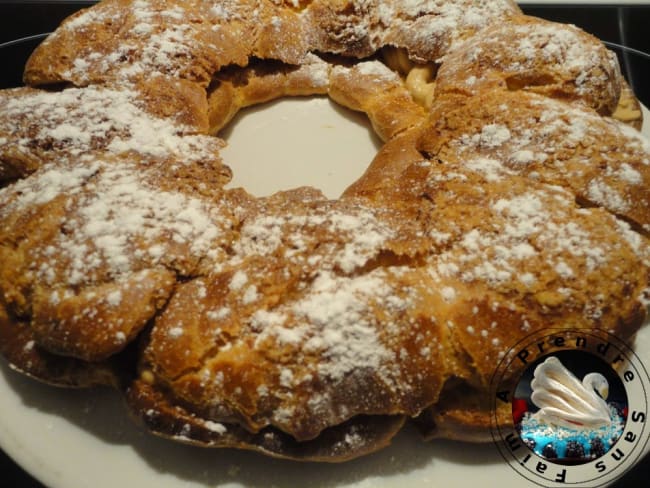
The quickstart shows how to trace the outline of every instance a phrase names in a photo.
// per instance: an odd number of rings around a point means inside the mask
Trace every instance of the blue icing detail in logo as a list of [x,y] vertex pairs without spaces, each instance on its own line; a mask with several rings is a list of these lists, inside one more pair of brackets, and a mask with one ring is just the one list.
[[586,428],[578,426],[574,428],[540,422],[529,411],[524,415],[518,429],[523,442],[537,454],[548,459],[555,459],[559,460],[570,459],[575,460],[594,459],[601,456],[609,450],[621,436],[625,423],[625,419],[614,405],[609,405],[612,423],[596,428]]

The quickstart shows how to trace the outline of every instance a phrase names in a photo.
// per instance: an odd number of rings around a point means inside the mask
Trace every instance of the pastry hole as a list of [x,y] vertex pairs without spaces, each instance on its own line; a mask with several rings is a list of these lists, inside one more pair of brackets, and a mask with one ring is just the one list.
[[310,97],[306,98],[286,98],[247,108],[239,112],[219,134],[229,144],[221,153],[225,163],[232,168],[234,177],[228,187],[242,187],[254,195],[260,197],[302,186],[311,186],[320,190],[329,198],[337,198],[348,186],[362,175],[382,144],[374,132],[366,115],[344,108],[325,97]]
[[435,87],[435,82],[439,66],[433,63],[423,64],[417,64],[410,60],[406,49],[388,46],[381,49],[381,57],[383,61],[389,68],[398,73],[404,78],[406,86],[416,103],[426,108],[430,108],[433,102]]
[[381,51],[381,56],[385,64],[394,71],[398,72],[401,76],[406,76],[415,65],[409,58],[405,49],[391,46],[386,46]]

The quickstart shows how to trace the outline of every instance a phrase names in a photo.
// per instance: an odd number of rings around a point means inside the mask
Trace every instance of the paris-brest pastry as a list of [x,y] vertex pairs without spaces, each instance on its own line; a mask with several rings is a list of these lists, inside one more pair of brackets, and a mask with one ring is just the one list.
[[[204,446],[245,448],[292,459],[340,462],[384,447],[408,420],[415,419],[426,435],[478,442],[490,440],[488,386],[496,364],[521,338],[548,327],[599,329],[627,341],[644,324],[649,263],[650,145],[639,133],[640,107],[620,74],[616,56],[591,36],[574,27],[524,16],[513,1],[461,0],[255,0],[107,0],[70,17],[34,51],[24,70],[25,87],[0,91],[0,350],[14,368],[40,380],[63,386],[111,385],[123,393],[134,416],[156,434]],[[304,187],[261,198],[227,185],[233,173],[219,154],[225,144],[218,133],[241,108],[281,97],[325,95],[345,107],[365,113],[384,144],[363,176],[334,201],[316,189]]]

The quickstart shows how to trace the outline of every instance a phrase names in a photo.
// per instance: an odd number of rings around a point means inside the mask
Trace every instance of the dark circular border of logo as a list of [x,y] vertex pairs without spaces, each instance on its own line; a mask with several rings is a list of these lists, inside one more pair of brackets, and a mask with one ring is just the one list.
[[[650,439],[648,420],[650,377],[639,357],[629,345],[605,331],[590,329],[548,328],[528,335],[506,352],[497,367],[491,381],[491,433],[497,449],[506,462],[519,474],[534,484],[545,487],[575,486],[595,488],[611,483],[632,468],[643,454]],[[504,415],[505,410],[510,411],[515,389],[522,375],[531,363],[557,352],[573,350],[588,352],[607,362],[621,379],[628,399],[628,415],[622,435],[604,456],[576,465],[557,463],[538,455],[524,444],[514,427],[511,415]]]

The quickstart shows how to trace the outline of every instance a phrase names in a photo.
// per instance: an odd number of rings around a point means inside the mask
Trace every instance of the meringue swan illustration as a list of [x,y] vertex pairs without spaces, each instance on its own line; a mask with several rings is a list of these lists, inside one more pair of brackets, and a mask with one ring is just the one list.
[[532,391],[531,400],[539,409],[533,416],[538,422],[573,428],[596,428],[611,424],[612,420],[610,409],[606,401],[608,395],[609,385],[605,377],[599,373],[588,373],[581,381],[554,356],[550,356],[534,370],[531,386]]

